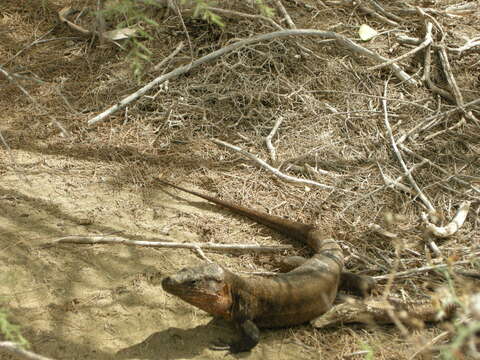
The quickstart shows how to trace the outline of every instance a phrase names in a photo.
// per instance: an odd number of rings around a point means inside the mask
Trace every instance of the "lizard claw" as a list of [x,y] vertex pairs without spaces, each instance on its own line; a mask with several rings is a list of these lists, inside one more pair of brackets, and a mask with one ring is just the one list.
[[220,340],[217,341],[217,342],[210,344],[209,349],[215,351],[226,351],[230,350],[231,346]]
[[242,342],[235,343],[229,344],[225,343],[222,341],[218,341],[218,343],[209,345],[210,350],[217,351],[227,351],[232,354],[249,351],[251,349],[249,348],[247,349]]

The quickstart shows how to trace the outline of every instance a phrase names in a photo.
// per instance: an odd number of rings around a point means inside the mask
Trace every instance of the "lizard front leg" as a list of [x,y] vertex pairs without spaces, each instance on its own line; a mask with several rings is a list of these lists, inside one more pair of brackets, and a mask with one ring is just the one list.
[[258,328],[252,320],[246,320],[237,324],[237,326],[240,332],[240,340],[224,346],[211,346],[210,348],[213,350],[227,350],[233,353],[237,353],[250,351],[254,347],[258,344],[260,337],[260,332]]

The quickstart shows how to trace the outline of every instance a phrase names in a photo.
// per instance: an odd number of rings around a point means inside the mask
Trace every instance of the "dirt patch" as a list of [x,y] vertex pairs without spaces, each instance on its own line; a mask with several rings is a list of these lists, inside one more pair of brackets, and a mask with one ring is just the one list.
[[[190,196],[163,188],[154,179],[158,176],[282,216],[313,223],[336,237],[344,246],[348,270],[380,276],[393,270],[396,257],[395,243],[372,233],[368,224],[375,223],[399,234],[402,245],[398,271],[423,266],[431,255],[422,240],[421,213],[426,210],[418,198],[384,186],[383,173],[395,178],[403,174],[386,131],[381,99],[386,82],[390,122],[396,136],[409,130],[428,117],[453,108],[453,103],[435,95],[424,85],[408,86],[383,69],[370,71],[371,61],[331,42],[292,38],[248,46],[169,82],[95,127],[87,127],[86,121],[139,88],[126,59],[127,52],[114,45],[87,41],[57,21],[56,13],[65,6],[95,8],[96,1],[57,1],[23,2],[4,0],[0,6],[0,63],[38,102],[33,104],[16,85],[1,77],[0,130],[11,151],[0,151],[0,303],[37,353],[59,359],[151,359],[224,358],[225,353],[209,350],[211,342],[235,338],[235,329],[163,292],[158,282],[163,276],[203,261],[192,251],[99,245],[68,245],[45,247],[51,240],[69,235],[118,234],[128,239],[270,244],[291,243],[273,233]],[[480,138],[477,124],[454,113],[407,143],[417,157],[403,153],[409,169],[426,157],[436,166],[426,164],[414,171],[415,179],[434,205],[443,222],[451,220],[461,200],[473,200],[472,212],[459,234],[438,243],[445,257],[459,258],[479,249],[478,190],[480,175]],[[426,327],[403,338],[395,327],[370,328],[355,326],[316,330],[307,325],[287,329],[262,331],[261,343],[247,357],[254,359],[340,359],[349,354],[373,350],[375,358],[408,358],[442,331],[441,327]],[[149,14],[161,25],[145,43],[152,51],[153,65],[169,55],[180,41],[191,42],[164,70],[169,72],[192,54],[196,59],[236,39],[274,30],[259,20],[225,16],[226,27],[222,29],[185,15],[186,36],[176,14],[163,9]],[[389,36],[390,27],[349,6],[321,6],[322,1],[284,2],[298,27],[335,31],[356,40],[360,23],[388,31],[364,46],[392,59],[407,51]],[[335,188],[331,190],[285,183],[244,158],[211,142],[213,137],[229,141],[265,159],[270,159],[264,141],[279,116],[285,118],[274,140],[279,160],[270,163],[291,175],[310,178]],[[479,97],[478,48],[450,58],[453,71],[466,103]],[[396,280],[391,294],[407,299],[426,299],[432,290],[447,283],[441,274],[434,273]],[[272,255],[208,253],[208,258],[236,271],[273,271]],[[438,17],[453,48],[480,33],[478,13],[464,17]],[[424,56],[420,53],[400,63],[409,74],[421,73]],[[411,20],[401,26],[411,36],[424,37],[423,19]],[[432,78],[441,88],[448,88],[437,58],[433,59]],[[255,12],[247,2],[232,6],[234,11]],[[52,119],[62,124],[70,134],[67,138]],[[160,74],[147,72],[143,82]],[[30,45],[40,37],[47,41]],[[399,214],[402,221],[388,220]],[[448,4],[437,4],[439,12]],[[477,264],[465,266],[478,271]],[[317,170],[309,173],[307,164]],[[378,295],[385,289],[381,282]]]

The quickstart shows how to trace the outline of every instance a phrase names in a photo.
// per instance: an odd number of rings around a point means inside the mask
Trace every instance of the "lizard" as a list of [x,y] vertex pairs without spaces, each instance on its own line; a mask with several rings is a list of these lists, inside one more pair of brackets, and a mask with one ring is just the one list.
[[343,272],[343,254],[340,246],[332,237],[326,236],[314,226],[271,215],[202,193],[184,188],[159,178],[160,183],[199,197],[244,216],[308,245],[315,252],[311,258],[292,257],[292,261],[285,263],[294,270],[271,277],[253,276],[241,276],[215,263],[182,269],[175,274],[162,279],[162,286],[165,291],[211,314],[234,322],[240,331],[240,339],[220,349],[227,349],[234,353],[249,351],[258,344],[260,335],[259,328],[270,328],[290,326],[302,324],[316,318],[329,310],[335,299],[341,282],[346,288],[358,293],[367,293],[374,287],[374,280],[369,277]]

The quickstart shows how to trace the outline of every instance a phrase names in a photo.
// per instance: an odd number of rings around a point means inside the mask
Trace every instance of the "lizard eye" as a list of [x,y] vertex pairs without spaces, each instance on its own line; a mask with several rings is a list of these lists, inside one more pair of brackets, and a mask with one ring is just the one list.
[[189,280],[187,283],[188,286],[197,286],[199,282],[199,280],[195,280],[197,279],[193,280]]

